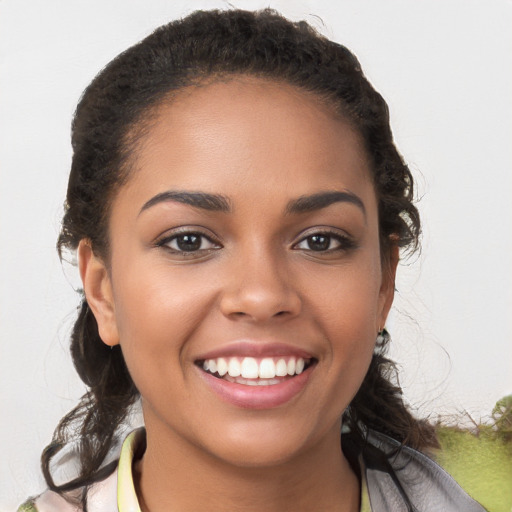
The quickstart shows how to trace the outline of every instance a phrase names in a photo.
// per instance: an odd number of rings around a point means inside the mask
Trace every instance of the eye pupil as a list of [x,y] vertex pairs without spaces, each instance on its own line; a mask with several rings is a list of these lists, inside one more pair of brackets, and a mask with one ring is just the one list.
[[194,251],[200,249],[201,245],[201,237],[197,235],[191,234],[184,234],[177,237],[176,242],[179,249],[183,251]]
[[324,251],[328,249],[330,245],[330,237],[325,235],[313,235],[309,237],[308,236],[307,241],[309,249],[315,251]]

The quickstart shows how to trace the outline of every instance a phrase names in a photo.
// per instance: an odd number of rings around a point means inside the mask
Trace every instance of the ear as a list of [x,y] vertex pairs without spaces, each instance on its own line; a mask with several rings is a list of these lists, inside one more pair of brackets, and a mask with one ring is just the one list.
[[80,274],[87,302],[95,317],[98,326],[99,334],[102,340],[106,345],[113,346],[119,344],[119,335],[116,322],[115,311],[111,281],[108,271],[102,259],[95,255],[89,241],[84,239],[80,241],[78,249],[78,257]]
[[380,307],[378,320],[379,324],[376,328],[377,332],[385,326],[386,320],[394,298],[395,284],[396,271],[399,258],[399,246],[391,239],[388,255],[383,259],[382,270],[382,277],[381,286],[379,294],[379,299]]

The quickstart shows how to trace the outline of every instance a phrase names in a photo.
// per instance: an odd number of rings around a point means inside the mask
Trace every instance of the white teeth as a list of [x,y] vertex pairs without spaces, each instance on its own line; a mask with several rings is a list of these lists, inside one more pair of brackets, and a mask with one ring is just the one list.
[[220,376],[224,376],[227,372],[228,374],[228,365],[225,359],[223,358],[219,358],[217,361],[217,371]]
[[208,368],[211,373],[216,373],[217,371],[217,363],[214,359],[210,359],[209,361],[208,359]]
[[288,374],[286,361],[283,359],[279,359],[276,365],[275,374],[276,376],[283,377],[287,375]]
[[296,362],[294,358],[290,358],[290,359],[287,364],[287,374],[291,376],[295,374]]
[[232,377],[237,377],[241,375],[241,370],[240,363],[238,359],[233,357],[229,360],[228,367],[228,374]]
[[255,358],[249,357],[245,357],[242,362],[241,369],[241,373],[242,377],[249,379],[253,379],[258,378],[259,372],[258,363]]
[[283,382],[278,379],[247,379],[240,377],[231,377],[226,374],[225,379],[231,382],[245,385],[254,386],[266,386],[278,384],[281,382]]
[[276,377],[276,366],[272,358],[264,358],[260,363],[259,367],[258,376],[261,378],[268,379]]
[[250,385],[264,385],[281,382],[274,377],[282,377],[300,375],[304,370],[306,362],[305,359],[292,357],[288,358],[282,357],[278,359],[270,357],[264,358],[260,360],[252,357],[246,357],[241,360],[236,357],[227,358],[220,357],[215,359],[209,359],[204,361],[202,366],[205,371],[212,373],[216,373],[221,377],[225,377],[229,380]]
[[263,386],[268,385],[272,385],[280,383],[281,381],[277,379],[267,379],[265,380],[258,380],[258,385]]

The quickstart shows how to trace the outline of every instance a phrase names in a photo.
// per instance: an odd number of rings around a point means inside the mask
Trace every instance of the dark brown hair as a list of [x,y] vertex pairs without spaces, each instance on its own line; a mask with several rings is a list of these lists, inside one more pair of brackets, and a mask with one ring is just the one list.
[[[394,145],[386,102],[366,79],[356,58],[348,49],[321,36],[305,22],[292,23],[271,9],[257,12],[230,10],[196,12],[185,18],[160,27],[144,40],[122,53],[102,70],[84,92],[76,110],[72,127],[73,157],[62,228],[58,243],[61,258],[64,250],[75,250],[82,239],[90,240],[94,252],[109,261],[108,221],[110,205],[115,194],[130,175],[130,157],[155,107],[166,97],[183,88],[203,81],[236,74],[251,75],[289,84],[317,95],[354,126],[361,135],[370,158],[374,184],[378,200],[381,253],[386,256],[394,243],[403,248],[416,249],[420,229],[419,215],[413,201],[413,178]],[[115,439],[116,431],[138,396],[119,347],[109,348],[99,338],[97,322],[83,297],[71,338],[71,351],[75,367],[89,390],[76,408],[63,418],[42,457],[43,472],[49,487],[59,492],[91,483],[113,469],[112,464],[100,469]],[[362,444],[368,428],[388,434],[406,444],[418,448],[434,443],[433,431],[426,422],[415,420],[404,404],[394,365],[385,356],[389,338],[386,334],[376,348],[370,367],[362,385],[343,417],[344,422]],[[63,485],[54,482],[50,468],[51,458],[71,440],[77,443],[81,466],[79,477]]]

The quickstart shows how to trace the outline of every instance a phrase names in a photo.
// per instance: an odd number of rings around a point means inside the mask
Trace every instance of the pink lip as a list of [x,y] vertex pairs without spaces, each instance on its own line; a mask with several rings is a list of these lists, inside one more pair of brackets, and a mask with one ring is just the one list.
[[216,377],[198,368],[197,369],[201,377],[210,389],[219,397],[224,401],[239,407],[247,409],[269,409],[277,407],[288,402],[302,391],[305,387],[313,369],[317,365],[312,365],[299,375],[284,379],[281,383],[267,386],[251,386],[229,382],[229,381]]
[[247,341],[238,341],[202,354],[196,357],[196,361],[203,361],[209,359],[213,359],[221,357],[253,357],[257,358],[281,356],[291,356],[300,357],[306,359],[312,359],[313,355],[302,349],[283,343],[270,343]]

